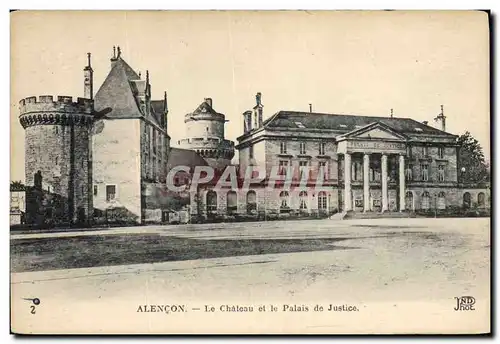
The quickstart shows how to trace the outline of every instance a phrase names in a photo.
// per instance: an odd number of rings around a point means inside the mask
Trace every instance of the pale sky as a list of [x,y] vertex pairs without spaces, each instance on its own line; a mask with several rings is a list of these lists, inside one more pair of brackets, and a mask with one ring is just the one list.
[[396,117],[408,117],[432,124],[443,103],[447,122],[447,131],[458,135],[468,130],[479,140],[488,160],[490,155],[489,130],[489,31],[487,14],[480,12],[355,12],[304,11],[270,12],[184,12],[148,11],[134,12],[25,12],[11,13],[11,180],[24,180],[24,132],[18,120],[18,103],[20,99],[35,95],[60,95],[83,96],[83,68],[87,61],[86,53],[91,51],[95,93],[109,72],[113,45],[120,45],[123,59],[144,76],[149,69],[153,99],[162,99],[164,90],[169,93],[169,133],[173,143],[185,135],[184,115],[193,110],[207,97],[213,98],[214,110],[226,114],[226,138],[233,140],[242,134],[243,124],[242,112],[255,106],[255,92],[261,92],[265,119],[280,110],[308,111],[311,102],[315,112],[354,114],[372,116],[388,116],[392,107]]

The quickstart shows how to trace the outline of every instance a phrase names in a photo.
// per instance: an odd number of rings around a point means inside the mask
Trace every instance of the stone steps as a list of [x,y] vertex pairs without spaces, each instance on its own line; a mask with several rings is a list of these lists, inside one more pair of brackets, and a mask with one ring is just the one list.
[[367,219],[388,218],[409,218],[416,217],[415,213],[407,212],[365,212],[356,212],[350,211],[348,212],[344,212],[333,215],[330,219],[335,220],[359,219]]

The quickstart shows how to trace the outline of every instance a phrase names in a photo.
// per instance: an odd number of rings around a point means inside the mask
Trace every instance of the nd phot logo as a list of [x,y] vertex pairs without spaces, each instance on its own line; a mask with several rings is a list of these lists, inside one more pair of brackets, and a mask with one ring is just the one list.
[[471,311],[475,310],[474,306],[476,302],[475,298],[471,296],[463,296],[459,297],[455,297],[456,303],[456,307],[453,309],[456,311]]

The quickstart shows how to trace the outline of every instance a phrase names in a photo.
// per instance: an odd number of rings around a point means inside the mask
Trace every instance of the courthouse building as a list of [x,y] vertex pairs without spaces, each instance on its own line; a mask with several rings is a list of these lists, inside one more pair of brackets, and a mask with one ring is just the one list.
[[[489,207],[489,196],[484,189],[474,188],[465,189],[459,183],[460,166],[456,136],[445,131],[445,117],[442,112],[435,118],[441,130],[409,118],[399,118],[392,116],[378,117],[307,112],[279,111],[264,122],[258,111],[246,111],[244,115],[244,134],[238,138],[239,163],[242,173],[250,166],[264,166],[268,177],[274,166],[279,166],[282,174],[310,171],[309,181],[305,187],[293,187],[288,190],[277,188],[266,188],[267,182],[249,191],[256,200],[258,211],[284,213],[296,210],[306,213],[363,212],[386,212],[443,209],[451,206],[470,207],[474,204],[480,207]],[[322,190],[314,189],[316,178],[324,179]],[[261,94],[257,98],[257,105],[261,105]]]

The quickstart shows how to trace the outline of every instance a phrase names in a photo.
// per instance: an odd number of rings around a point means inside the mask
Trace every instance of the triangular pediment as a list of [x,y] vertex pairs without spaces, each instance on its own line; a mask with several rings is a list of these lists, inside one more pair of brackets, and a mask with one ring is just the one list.
[[395,140],[404,141],[407,139],[406,135],[400,133],[388,126],[379,122],[375,122],[363,127],[362,127],[350,132],[343,135],[346,138],[372,139],[376,139]]

